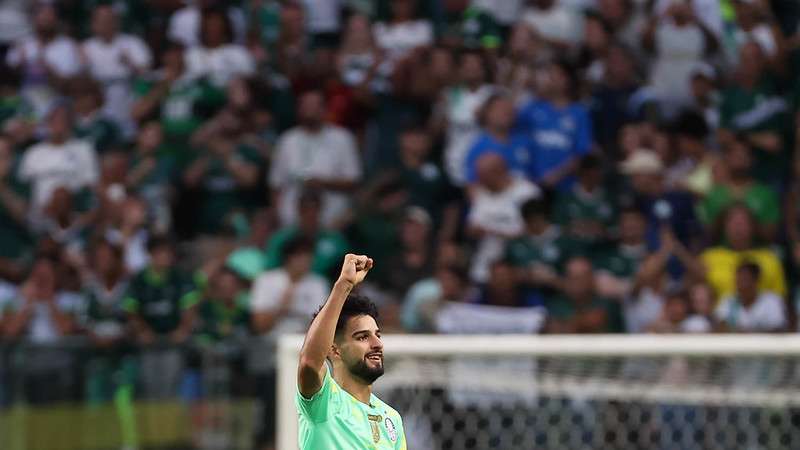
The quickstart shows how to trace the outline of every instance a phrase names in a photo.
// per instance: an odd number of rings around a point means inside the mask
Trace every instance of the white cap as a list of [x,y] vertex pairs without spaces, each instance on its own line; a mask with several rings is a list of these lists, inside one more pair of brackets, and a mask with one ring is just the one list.
[[621,163],[620,167],[622,172],[629,175],[638,174],[654,174],[662,172],[664,169],[664,165],[656,152],[648,149],[639,149],[629,156],[626,160]]

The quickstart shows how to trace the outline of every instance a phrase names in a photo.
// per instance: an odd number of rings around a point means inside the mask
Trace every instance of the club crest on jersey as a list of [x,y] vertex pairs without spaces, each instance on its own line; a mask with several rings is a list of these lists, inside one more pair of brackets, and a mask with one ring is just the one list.
[[390,418],[387,417],[384,422],[384,424],[387,430],[388,434],[389,437],[392,442],[396,441],[398,437],[396,428],[393,422]]

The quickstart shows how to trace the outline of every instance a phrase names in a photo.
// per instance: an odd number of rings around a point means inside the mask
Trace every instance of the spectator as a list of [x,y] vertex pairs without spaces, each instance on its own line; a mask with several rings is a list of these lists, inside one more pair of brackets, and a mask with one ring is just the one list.
[[470,209],[467,219],[467,235],[478,241],[470,272],[471,279],[479,283],[487,281],[491,264],[503,256],[506,240],[517,237],[524,232],[524,224],[519,207],[526,201],[539,196],[540,192],[537,186],[523,178],[514,177],[509,171],[502,156],[495,153],[485,153],[476,162],[478,183],[471,193]]
[[533,151],[533,178],[545,187],[563,190],[571,186],[579,158],[591,151],[591,121],[587,110],[572,97],[576,94],[576,80],[571,69],[562,62],[552,62],[536,74],[536,90],[540,98],[533,100],[521,109],[517,118],[518,127],[521,131],[528,133],[532,141]]
[[286,262],[282,260],[286,245],[299,237],[304,237],[314,243],[313,257],[311,270],[316,274],[330,279],[347,250],[347,242],[342,234],[337,231],[322,227],[320,220],[320,209],[322,202],[321,194],[314,190],[307,190],[302,193],[299,200],[298,223],[281,229],[274,233],[267,242],[264,256],[266,269],[276,269]]
[[[110,215],[106,223],[98,224],[96,233],[113,244],[119,246],[123,249],[123,258],[127,272],[133,274],[137,273],[146,268],[149,261],[148,248],[151,233],[148,224],[147,205],[143,199],[133,196],[127,196],[123,194],[118,198],[114,208],[104,208]],[[120,193],[115,188],[112,192]]]
[[118,15],[111,4],[100,4],[94,8],[91,22],[92,36],[82,43],[81,52],[90,75],[101,84],[104,98],[103,112],[125,130],[132,131],[130,112],[134,99],[132,89],[134,77],[143,75],[152,65],[152,57],[150,49],[139,36],[119,32]]
[[318,189],[323,191],[321,213],[322,226],[336,228],[342,224],[350,202],[349,194],[355,187],[362,174],[354,136],[345,129],[326,123],[324,119],[325,102],[321,92],[312,90],[303,94],[298,100],[298,126],[285,132],[278,141],[270,172],[269,179],[282,224],[287,225],[297,224],[298,215],[297,203],[302,189]]
[[495,153],[503,156],[507,166],[516,176],[525,178],[533,175],[533,162],[531,157],[528,137],[524,133],[512,132],[512,128],[514,124],[514,105],[511,98],[503,94],[498,93],[491,96],[485,101],[478,113],[478,122],[483,130],[475,137],[473,142],[466,154],[466,182],[473,183],[477,182],[476,164],[482,155],[489,153]]
[[462,52],[459,57],[457,82],[446,88],[438,102],[434,115],[435,127],[444,129],[445,135],[445,147],[443,159],[445,168],[452,182],[459,186],[466,183],[465,164],[468,151],[479,130],[477,116],[478,111],[486,101],[492,93],[493,88],[488,84],[490,79],[486,62],[479,52],[472,51]]
[[287,2],[281,8],[279,29],[280,33],[274,48],[275,58],[275,63],[279,71],[290,80],[295,80],[303,71],[312,64],[311,55],[311,40],[305,32],[305,15],[302,6],[296,2]]
[[[239,247],[227,256],[225,265],[232,270],[241,278],[251,282],[263,271],[268,267],[267,260],[269,253],[265,255],[264,248],[268,247],[271,237],[275,233],[276,221],[273,210],[261,209],[254,212],[249,222],[249,236]],[[282,253],[282,247],[281,252],[276,255],[276,260]]]
[[247,337],[251,329],[249,301],[243,281],[237,273],[227,268],[222,268],[212,275],[210,282],[198,306],[197,323],[194,332],[196,341],[211,343],[231,338],[237,338],[241,339]]
[[[659,0],[656,11],[651,17],[644,31],[643,40],[644,47],[654,55],[655,61],[650,72],[649,83],[664,113],[669,116],[690,102],[690,75],[692,70],[705,56],[709,56],[716,52],[719,45],[718,36],[710,26],[707,18],[697,14],[697,10],[704,1],[679,2],[672,0]],[[719,6],[709,5],[708,11],[716,8],[718,17]]]
[[164,149],[164,136],[161,124],[157,121],[151,121],[143,124],[138,134],[130,164],[130,169],[126,175],[125,186],[131,192],[139,196],[146,203],[148,211],[147,215],[153,219],[153,230],[162,233],[168,231],[172,223],[171,208],[171,201],[174,196],[173,180],[177,170],[177,162],[175,156]]
[[716,318],[725,330],[733,332],[771,332],[784,331],[787,325],[786,312],[786,305],[781,297],[772,292],[759,289],[761,272],[759,264],[752,262],[745,262],[736,267],[736,292],[732,295],[722,298],[714,313]]
[[735,292],[735,277],[737,268],[742,261],[751,261],[759,266],[760,273],[757,277],[759,290],[772,292],[782,297],[787,295],[787,289],[782,264],[773,250],[759,245],[757,241],[755,220],[748,207],[742,204],[734,204],[726,210],[722,222],[722,244],[706,249],[700,256],[705,268],[707,280],[713,288],[718,299],[726,298]]
[[715,167],[718,163],[716,156],[708,149],[706,144],[709,130],[704,118],[699,113],[688,110],[680,114],[675,122],[674,127],[679,155],[677,161],[668,169],[666,177],[666,184],[671,189],[687,191],[699,197],[705,196],[712,188]]
[[752,174],[752,155],[751,150],[745,140],[730,140],[725,144],[723,172],[725,176],[710,189],[708,193],[698,205],[698,211],[701,221],[708,227],[713,226],[730,206],[736,203],[742,203],[748,207],[758,223],[758,235],[768,241],[775,239],[780,218],[779,201],[776,192],[769,187],[755,180]]
[[220,89],[228,85],[229,81],[238,76],[249,76],[254,74],[255,68],[253,59],[244,47],[233,43],[233,29],[224,10],[214,9],[209,9],[202,12],[200,28],[200,41],[197,45],[187,48],[185,58],[187,70],[192,78],[207,78],[210,83]]
[[595,291],[593,267],[590,261],[584,257],[577,256],[572,258],[566,263],[565,278],[568,282],[564,284],[561,295],[549,299],[546,303],[548,319],[545,330],[550,333],[597,333],[622,332],[624,327],[619,304],[600,297]]
[[389,60],[395,62],[408,55],[409,52],[415,48],[432,44],[434,39],[433,28],[428,20],[416,18],[417,8],[417,0],[390,0],[391,18],[388,22],[377,22],[372,29],[378,46],[386,52]]
[[198,1],[186,2],[186,6],[174,12],[169,19],[167,34],[168,38],[188,48],[200,45],[202,41],[202,21],[204,11],[209,9],[218,8],[227,13],[227,17],[231,24],[231,33],[236,35],[237,40],[241,40],[244,34],[247,19],[239,8],[232,6],[225,8],[221,6],[225,3],[218,0],[200,0]]
[[264,272],[254,281],[250,298],[250,308],[253,329],[256,333],[274,336],[285,333],[299,332],[307,327],[309,319],[324,300],[328,291],[328,281],[310,271],[314,246],[313,242],[303,237],[297,237],[284,245],[283,262],[281,267]]
[[44,117],[48,107],[52,103],[59,88],[64,87],[66,81],[83,70],[78,46],[72,39],[59,33],[59,20],[56,9],[56,5],[44,2],[37,2],[34,6],[33,20],[34,24],[34,34],[20,39],[11,47],[6,55],[6,64],[11,68],[20,70],[22,74],[24,95],[32,104],[36,117]]
[[348,18],[341,45],[338,52],[337,64],[341,78],[345,85],[368,91],[385,92],[390,88],[386,67],[383,63],[383,55],[376,46],[370,27],[369,17],[355,14]]
[[[20,263],[32,251],[33,243],[27,224],[29,189],[15,174],[17,161],[15,157],[10,139],[0,134],[0,260],[4,260],[14,265]],[[0,279],[4,278],[2,269],[0,271]]]
[[341,19],[344,0],[302,0],[306,11],[307,20],[306,31],[311,35],[312,41],[312,45],[316,48],[334,48],[338,46],[341,26]]
[[189,277],[184,274],[176,267],[173,243],[168,238],[159,236],[150,239],[147,246],[150,261],[147,267],[132,277],[124,302],[124,308],[131,322],[135,339],[142,345],[153,345],[159,340],[167,340],[173,343],[182,343],[187,340],[192,330],[198,295]]
[[87,227],[91,218],[88,214],[82,214],[74,208],[74,195],[66,188],[59,186],[52,193],[47,203],[41,210],[32,212],[29,218],[29,228],[39,240],[45,237],[60,245],[64,246],[72,251],[80,251],[84,246],[88,231]]
[[699,281],[689,284],[688,297],[689,295],[690,316],[684,321],[685,331],[695,333],[708,333],[714,331],[716,327],[716,322],[713,316],[715,300],[713,289],[704,281]]
[[566,235],[583,244],[584,248],[588,251],[605,240],[607,231],[614,223],[615,213],[610,194],[603,188],[603,173],[600,159],[593,155],[588,155],[581,158],[577,170],[577,183],[567,190],[558,193],[555,201],[554,222],[559,225]]
[[116,123],[106,117],[106,112],[101,109],[104,100],[103,93],[99,85],[92,79],[88,77],[76,77],[69,84],[71,96],[74,100],[75,122],[74,130],[76,137],[88,141],[99,154],[103,154],[113,150],[117,150],[122,140],[121,131]]
[[653,333],[682,333],[691,332],[687,326],[689,318],[689,305],[682,293],[675,293],[666,297],[662,313],[658,320],[648,326],[647,331]]
[[432,244],[433,238],[432,219],[425,210],[417,206],[411,206],[406,209],[405,216],[400,226],[399,234],[400,250],[387,259],[387,266],[392,268],[391,276],[385,279],[382,284],[391,296],[400,300],[405,294],[407,289],[415,283],[429,275],[433,270],[433,263]]
[[582,17],[575,11],[556,0],[532,0],[522,13],[521,20],[529,26],[549,44],[559,51],[567,51],[581,41],[583,34]]
[[[691,91],[693,99],[691,107],[703,116],[710,130],[717,130],[720,125],[720,112],[719,110],[721,98],[719,91],[719,83],[717,73],[714,67],[706,63],[700,63],[693,69],[691,77]],[[712,135],[712,142],[714,138]]]
[[221,104],[222,92],[203,79],[198,79],[188,71],[184,55],[184,47],[178,44],[170,44],[161,55],[162,68],[139,79],[134,86],[134,91],[138,98],[132,106],[131,113],[134,120],[139,123],[154,119],[159,120],[169,143],[175,152],[186,151],[189,136],[201,125],[203,117],[209,110]]
[[540,65],[550,57],[549,49],[532,29],[523,23],[517,23],[510,30],[507,43],[504,47],[505,51],[496,62],[497,69],[495,79],[496,84],[508,88],[516,106],[524,105],[530,101],[534,84],[534,67]]
[[443,306],[449,303],[469,303],[477,294],[470,284],[467,272],[456,265],[443,265],[436,270],[433,277],[419,280],[410,287],[402,303],[401,322],[406,332],[427,333],[435,331],[437,311]]
[[[602,78],[593,85],[591,95],[591,119],[593,126],[592,133],[598,144],[611,158],[616,160],[620,157],[615,146],[618,135],[625,124],[631,122],[636,116],[635,100],[641,84],[637,72],[636,62],[629,49],[612,43],[608,48],[603,58],[603,71]],[[608,2],[615,0],[604,0]]]
[[759,44],[750,41],[743,44],[739,49],[740,58],[731,84],[723,91],[720,110],[722,133],[721,140],[730,139],[730,134],[741,134],[754,151],[754,161],[753,174],[759,181],[779,188],[786,174],[785,170],[788,166],[788,152],[786,135],[788,104],[779,92],[776,79],[771,74],[766,64],[763,50]]
[[18,178],[31,184],[32,194],[32,202],[31,207],[35,210],[41,210],[50,200],[52,193],[59,187],[65,187],[72,193],[85,193],[97,183],[99,176],[99,170],[97,157],[94,149],[88,142],[72,138],[72,112],[68,105],[62,103],[52,107],[47,117],[48,135],[46,140],[32,146],[25,151],[18,169]]
[[120,344],[127,336],[127,315],[123,307],[123,303],[127,289],[128,283],[126,271],[123,259],[123,249],[104,240],[96,241],[91,247],[88,258],[84,267],[82,276],[87,305],[82,323],[95,345],[101,348],[109,348]]
[[785,48],[784,37],[779,25],[768,4],[759,1],[741,0],[733,0],[732,2],[735,12],[735,26],[732,32],[733,36],[730,52],[733,60],[739,56],[738,51],[740,47],[749,41],[756,42],[764,52],[768,64],[775,70],[783,70],[785,62]]
[[[638,208],[627,207],[620,211],[618,223],[618,241],[611,243],[605,248],[601,247],[599,251],[591,251],[584,248],[584,253],[595,254],[591,259],[597,268],[596,273],[597,290],[604,296],[623,300],[635,290],[637,276],[644,262],[651,253],[646,240],[647,224],[646,218]],[[661,248],[667,250],[666,245]]]

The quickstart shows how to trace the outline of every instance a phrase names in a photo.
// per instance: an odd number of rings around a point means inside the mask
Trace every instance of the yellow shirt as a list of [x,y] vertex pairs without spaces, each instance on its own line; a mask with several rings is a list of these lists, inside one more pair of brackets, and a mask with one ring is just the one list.
[[742,262],[749,261],[755,262],[761,268],[761,273],[759,285],[760,289],[773,292],[785,298],[787,292],[786,282],[782,265],[780,261],[770,249],[761,248],[744,251],[737,251],[724,247],[719,246],[710,248],[701,254],[701,259],[707,271],[707,279],[717,295],[717,299],[725,297],[735,292],[735,279],[736,269]]

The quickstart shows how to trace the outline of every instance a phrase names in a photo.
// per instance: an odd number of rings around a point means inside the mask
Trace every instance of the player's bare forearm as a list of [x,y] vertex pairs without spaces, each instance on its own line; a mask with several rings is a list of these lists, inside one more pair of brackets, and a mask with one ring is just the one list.
[[319,390],[323,381],[325,359],[334,342],[336,325],[345,301],[353,288],[363,280],[372,265],[372,260],[364,256],[348,254],[345,258],[341,274],[334,285],[328,298],[309,328],[300,355],[298,374],[298,385],[300,392],[304,397],[309,398]]

